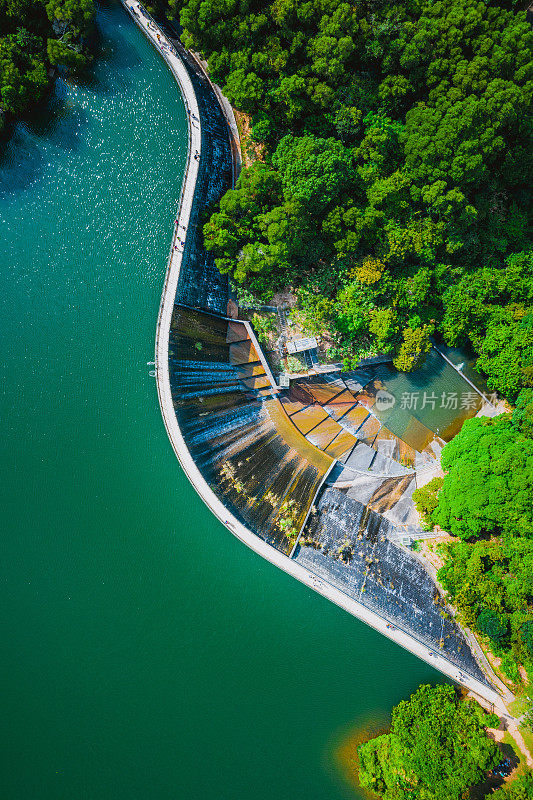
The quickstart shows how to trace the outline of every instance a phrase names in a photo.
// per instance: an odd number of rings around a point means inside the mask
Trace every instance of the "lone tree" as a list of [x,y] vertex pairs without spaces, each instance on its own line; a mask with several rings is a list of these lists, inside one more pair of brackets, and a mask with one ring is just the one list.
[[487,737],[485,727],[494,721],[473,701],[460,701],[450,685],[422,685],[407,701],[403,701],[393,709],[391,731],[358,747],[360,766],[359,778],[362,786],[370,789],[385,800],[421,799],[426,800],[460,800],[468,788],[482,780],[486,772],[498,763],[500,753],[495,743]]
[[507,636],[509,627],[508,622],[503,615],[499,614],[493,610],[486,608],[481,611],[477,619],[477,627],[480,632],[488,636],[498,645],[503,645]]
[[431,530],[433,526],[431,516],[437,507],[438,503],[438,493],[442,488],[444,480],[442,477],[435,477],[425,485],[417,489],[413,493],[413,500],[417,510],[421,515],[424,524],[427,529]]
[[415,370],[423,364],[431,347],[430,337],[433,331],[431,326],[427,325],[416,329],[406,328],[403,333],[403,341],[401,345],[397,356],[394,360],[394,366],[401,371],[410,372]]
[[438,506],[432,514],[433,522],[464,540],[486,535],[508,534],[514,536],[533,537],[533,438],[522,435],[519,424],[525,427],[529,422],[526,417],[523,424],[506,413],[491,419],[484,417],[472,419],[465,422],[459,434],[444,447],[441,464],[446,473],[442,489],[438,495]]

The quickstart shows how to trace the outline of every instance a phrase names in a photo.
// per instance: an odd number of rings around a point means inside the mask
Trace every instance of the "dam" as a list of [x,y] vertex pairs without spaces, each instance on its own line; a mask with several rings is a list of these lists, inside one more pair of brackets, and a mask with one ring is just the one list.
[[[334,764],[337,736],[370,720],[380,725],[392,707],[422,684],[446,680],[434,668],[320,594],[330,588],[302,568],[297,581],[237,539],[239,522],[220,508],[220,524],[182,471],[162,422],[153,369],[155,328],[187,154],[187,114],[174,76],[151,42],[115,0],[98,7],[97,25],[104,56],[95,58],[86,83],[60,76],[49,106],[32,124],[20,123],[4,150],[0,179],[2,294],[0,304],[4,342],[2,412],[4,574],[2,603],[4,699],[6,704],[4,794],[12,800],[88,797],[109,800],[200,798],[207,800],[239,800],[305,797],[309,800],[345,800],[347,790]],[[254,542],[296,570],[294,562],[253,535]]]
[[[352,373],[330,372],[294,381],[283,391],[274,382],[259,344],[248,321],[229,314],[229,285],[202,244],[201,216],[232,184],[234,173],[232,144],[227,114],[200,65],[180,50],[179,42],[172,37],[162,40],[154,23],[138,2],[123,3],[174,70],[189,110],[189,155],[160,312],[156,348],[156,371],[161,408],[171,442],[183,468],[202,498],[228,529],[258,553],[492,703],[499,704],[500,697],[481,668],[461,628],[457,625],[434,581],[418,559],[400,543],[402,532],[417,534],[411,498],[418,473],[432,469],[450,430],[442,419],[434,428],[413,413],[377,414],[374,408],[377,393],[395,381],[388,365],[364,366]],[[447,384],[462,378],[450,367]],[[472,414],[482,405],[477,399]]]

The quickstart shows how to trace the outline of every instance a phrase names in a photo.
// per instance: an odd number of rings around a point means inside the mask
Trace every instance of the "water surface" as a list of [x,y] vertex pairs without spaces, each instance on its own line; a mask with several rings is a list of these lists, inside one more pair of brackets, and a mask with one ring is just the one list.
[[167,68],[119,6],[111,4],[98,13],[104,48],[90,81],[58,83],[50,108],[32,127],[20,123],[0,162],[0,322],[3,346],[1,386],[2,596],[0,605],[3,651],[1,675],[4,703],[1,747],[2,796],[11,800],[290,800],[332,800],[357,796],[335,773],[332,751],[339,735],[354,723],[380,719],[422,680],[437,680],[437,673],[246,549],[218,524],[191,488],[171,450],[162,423],[153,379],[148,375],[167,252],[186,153],[186,120],[180,97]]

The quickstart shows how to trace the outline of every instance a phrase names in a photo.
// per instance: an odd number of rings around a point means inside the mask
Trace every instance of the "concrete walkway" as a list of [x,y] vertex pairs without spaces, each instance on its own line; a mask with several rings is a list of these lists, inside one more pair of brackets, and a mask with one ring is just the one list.
[[456,682],[461,684],[503,712],[504,708],[501,696],[494,690],[472,677],[462,673],[439,652],[431,650],[408,633],[397,627],[393,627],[384,619],[292,560],[253,534],[233,516],[229,512],[207,484],[190,454],[178,424],[171,395],[168,357],[170,326],[181,265],[183,248],[178,244],[186,234],[198,171],[198,163],[194,158],[195,151],[201,151],[201,129],[196,98],[188,73],[175,50],[162,32],[148,16],[141,11],[140,4],[134,0],[121,0],[135,21],[164,57],[178,82],[188,111],[189,123],[189,143],[187,163],[170,255],[168,262],[156,333],[156,377],[159,400],[166,429],[174,451],[186,475],[202,499],[227,529],[259,555],[305,584],[432,666]]
[[[145,11],[143,5],[135,0],[122,0],[122,3],[137,24],[162,55],[178,82],[187,112],[188,122],[188,153],[176,220],[168,263],[164,295],[167,290],[167,283],[172,276],[176,277],[173,297],[175,296],[184,248],[181,242],[185,242],[199,167],[199,158],[201,158],[201,125],[197,100],[189,75],[180,57],[171,42]],[[167,320],[162,320],[160,312],[158,327],[163,321],[166,326]],[[168,347],[166,348],[165,361],[168,361]],[[168,331],[170,328],[170,315],[168,321]],[[156,352],[156,369],[158,364]],[[200,154],[197,159],[194,154]]]

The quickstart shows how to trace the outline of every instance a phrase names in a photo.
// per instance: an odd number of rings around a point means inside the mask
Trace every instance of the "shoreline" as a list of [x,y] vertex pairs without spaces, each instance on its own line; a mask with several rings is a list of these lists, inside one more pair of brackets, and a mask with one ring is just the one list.
[[191,456],[177,421],[171,394],[168,355],[171,318],[181,269],[182,252],[174,249],[180,228],[188,225],[198,172],[198,163],[192,154],[194,149],[201,153],[201,125],[196,97],[192,83],[179,54],[173,55],[166,45],[171,46],[162,30],[148,17],[141,12],[138,0],[120,0],[125,9],[164,58],[177,81],[188,113],[188,144],[187,159],[170,253],[168,260],[157,324],[155,350],[155,368],[158,397],[166,430],[177,459],[196,492],[211,511],[232,534],[256,553],[394,642],[498,709],[502,713],[508,716],[503,700],[498,692],[474,678],[466,675],[440,654],[397,626],[391,627],[386,620],[309,571],[255,535],[230,513],[208,485]]

